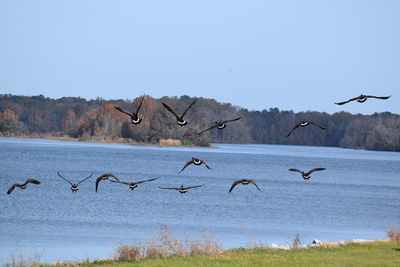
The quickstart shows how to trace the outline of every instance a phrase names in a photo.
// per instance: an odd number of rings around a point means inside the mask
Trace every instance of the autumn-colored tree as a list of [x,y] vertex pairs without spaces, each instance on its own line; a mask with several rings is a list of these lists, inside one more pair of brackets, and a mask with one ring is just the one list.
[[77,137],[78,133],[79,125],[80,127],[79,121],[75,113],[72,109],[68,109],[67,113],[65,117],[62,121],[63,129],[62,129],[64,134],[67,135],[75,137]]
[[24,128],[21,122],[19,122],[19,118],[17,114],[15,114],[13,110],[8,108],[7,108],[2,112],[0,112],[0,132],[1,132],[6,135],[13,135],[18,134],[23,132],[23,128]]

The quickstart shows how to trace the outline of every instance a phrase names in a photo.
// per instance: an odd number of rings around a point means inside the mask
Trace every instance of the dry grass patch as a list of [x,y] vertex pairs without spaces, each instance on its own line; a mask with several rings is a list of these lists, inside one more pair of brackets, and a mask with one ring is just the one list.
[[143,258],[142,249],[142,247],[133,245],[121,244],[116,250],[115,255],[115,259],[119,260],[124,261],[138,260]]
[[152,238],[142,244],[135,244],[131,245],[125,244],[121,244],[116,250],[114,258],[118,260],[128,261],[144,259],[146,258],[150,259],[164,259],[170,256],[182,257],[190,255],[203,254],[219,254],[222,250],[222,246],[220,242],[213,232],[208,230],[204,232],[202,236],[198,239],[193,239],[187,234],[185,242],[183,242],[176,236],[171,228],[166,224],[161,224],[159,232],[154,233],[157,238]]
[[302,243],[300,237],[299,233],[298,235],[297,233],[292,243],[292,248],[298,249],[302,247]]
[[191,239],[189,235],[186,238],[187,250],[188,254],[218,254],[223,251],[221,243],[219,240],[212,231],[208,230],[207,229],[199,239]]

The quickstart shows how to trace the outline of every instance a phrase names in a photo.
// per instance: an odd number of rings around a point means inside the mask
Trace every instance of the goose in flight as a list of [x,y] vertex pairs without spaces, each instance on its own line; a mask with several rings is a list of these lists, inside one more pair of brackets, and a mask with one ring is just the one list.
[[199,135],[214,128],[216,128],[220,130],[224,129],[225,128],[227,123],[239,120],[242,118],[240,117],[237,118],[229,120],[222,121],[218,122],[217,121],[210,127],[196,134],[200,134]]
[[304,180],[307,180],[311,178],[310,174],[316,171],[322,171],[326,169],[327,168],[315,168],[307,172],[301,171],[297,169],[293,168],[290,168],[289,171],[296,172],[302,173],[301,174]]
[[357,102],[362,103],[367,102],[365,101],[369,98],[373,98],[385,100],[391,97],[392,96],[385,96],[381,97],[369,95],[363,95],[361,94],[360,96],[353,98],[350,99],[346,101],[336,103],[334,104],[341,105],[342,105],[356,100]]
[[112,182],[124,184],[128,185],[131,190],[135,190],[133,189],[137,188],[138,184],[142,184],[141,183],[153,181],[158,179],[158,177],[156,178],[141,181],[133,182],[116,181],[110,180]]
[[100,176],[96,179],[96,186],[95,190],[97,193],[98,189],[99,183],[104,180],[109,180],[110,177],[119,182],[121,181],[118,178],[112,174],[104,174]]
[[300,127],[304,127],[313,125],[318,127],[323,130],[326,130],[326,128],[321,126],[314,122],[310,121],[303,121],[295,125],[292,129],[288,134],[286,137],[289,137],[292,133],[295,130]]
[[137,124],[141,124],[139,123],[143,120],[142,119],[138,117],[138,114],[142,105],[143,101],[145,97],[145,95],[144,95],[141,100],[140,103],[135,112],[132,113],[125,111],[119,107],[118,106],[114,106],[115,109],[131,117],[131,123],[136,125]]
[[163,102],[162,103],[163,106],[176,117],[178,125],[181,126],[183,126],[187,124],[188,122],[184,120],[184,117],[189,109],[196,103],[197,99],[190,104],[182,114],[183,115],[178,115],[169,105]]
[[184,166],[178,173],[178,174],[182,172],[185,168],[192,164],[197,165],[195,166],[199,166],[199,165],[203,164],[209,169],[213,169],[207,165],[205,161],[197,158],[193,158],[192,156],[192,159],[187,162]]
[[259,187],[257,185],[254,180],[248,179],[240,179],[242,180],[238,180],[234,181],[230,189],[229,188],[229,193],[233,190],[235,186],[239,184],[248,185],[250,183],[254,184],[259,191],[261,191]]
[[75,192],[79,190],[79,184],[80,184],[90,178],[93,174],[93,173],[84,179],[79,182],[75,184],[73,183],[69,180],[64,177],[58,172],[57,171],[58,176],[67,182],[71,185],[71,189],[72,193],[77,193]]
[[19,183],[15,183],[8,189],[7,194],[11,194],[12,191],[17,187],[19,187],[21,189],[26,189],[28,184],[30,183],[35,184],[40,184],[40,181],[39,181],[35,179],[28,179],[24,182],[26,183],[21,184]]
[[180,192],[181,194],[186,193],[189,189],[201,187],[205,185],[204,183],[203,185],[191,186],[187,187],[183,187],[183,185],[180,187],[158,187],[162,189],[172,190],[176,190]]

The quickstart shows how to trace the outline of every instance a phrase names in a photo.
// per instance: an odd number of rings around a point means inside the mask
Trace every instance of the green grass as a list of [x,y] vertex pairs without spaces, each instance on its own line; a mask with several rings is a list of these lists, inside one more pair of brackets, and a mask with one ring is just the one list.
[[317,247],[305,249],[297,249],[285,250],[265,248],[253,249],[238,249],[228,250],[216,255],[196,255],[184,257],[169,257],[165,259],[146,259],[134,261],[105,261],[92,263],[72,264],[68,264],[63,266],[80,266],[85,267],[100,266],[104,267],[111,266],[210,266],[308,266],[400,266],[400,245],[393,242],[379,242],[374,242],[359,244],[349,244],[332,247]]

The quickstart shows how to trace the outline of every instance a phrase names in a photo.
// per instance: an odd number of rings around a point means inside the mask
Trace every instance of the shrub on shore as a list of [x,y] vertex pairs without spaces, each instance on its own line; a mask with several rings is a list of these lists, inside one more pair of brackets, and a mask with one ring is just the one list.
[[387,234],[389,239],[397,243],[398,244],[400,244],[400,226],[395,226],[397,227],[392,227],[387,230],[386,231]]
[[169,256],[176,256],[180,257],[197,254],[217,254],[222,252],[222,247],[220,242],[212,231],[208,230],[198,239],[193,239],[187,234],[185,242],[181,241],[174,233],[172,229],[166,224],[161,224],[159,231],[154,234],[158,237],[149,239],[146,243],[129,245],[127,244],[122,244],[116,249],[115,256],[116,260],[137,260],[147,258],[165,258]]

